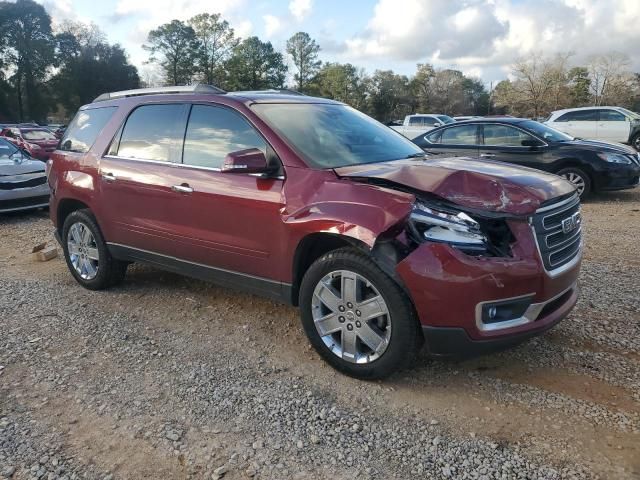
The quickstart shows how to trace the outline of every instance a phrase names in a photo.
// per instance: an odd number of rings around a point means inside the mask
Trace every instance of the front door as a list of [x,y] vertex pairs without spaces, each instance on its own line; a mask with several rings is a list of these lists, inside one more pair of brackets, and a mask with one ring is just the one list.
[[181,215],[177,222],[176,228],[179,232],[177,257],[191,262],[259,277],[273,279],[274,263],[279,261],[278,251],[282,245],[284,227],[280,215],[284,202],[282,195],[283,177],[273,177],[265,178],[258,175],[238,173],[224,173],[219,170],[227,153],[257,147],[274,162],[279,162],[264,139],[244,117],[228,107],[196,104],[192,106],[184,141],[183,165],[180,169],[180,184],[185,187],[181,195]]
[[[491,124],[487,123],[482,126],[480,135],[483,140],[483,143],[480,148],[480,156],[488,159],[512,163],[528,167],[541,169],[543,166],[542,158],[544,154],[543,142],[541,142],[525,132],[513,126],[501,124]],[[535,142],[540,144],[534,147]],[[524,141],[527,145],[522,145]]]

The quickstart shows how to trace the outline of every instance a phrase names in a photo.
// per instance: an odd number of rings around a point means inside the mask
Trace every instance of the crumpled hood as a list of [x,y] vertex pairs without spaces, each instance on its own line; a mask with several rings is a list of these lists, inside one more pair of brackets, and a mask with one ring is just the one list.
[[535,212],[543,202],[573,192],[575,187],[560,177],[536,170],[498,162],[479,160],[461,157],[454,158],[438,158],[422,160],[402,160],[335,168],[336,175],[343,177],[375,179],[401,185],[440,197],[451,202],[468,208],[517,215],[529,215]]
[[5,159],[0,159],[0,177],[26,174],[38,172],[44,174],[46,166],[42,161],[36,161],[28,159],[24,159],[21,161],[17,161]]

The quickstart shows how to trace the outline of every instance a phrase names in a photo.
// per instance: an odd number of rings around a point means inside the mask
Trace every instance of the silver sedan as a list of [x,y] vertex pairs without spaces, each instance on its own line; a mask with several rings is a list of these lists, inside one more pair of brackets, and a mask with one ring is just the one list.
[[0,213],[31,209],[43,207],[47,207],[49,202],[49,187],[47,181],[44,162],[32,159],[27,153],[21,150],[12,143],[0,138]]

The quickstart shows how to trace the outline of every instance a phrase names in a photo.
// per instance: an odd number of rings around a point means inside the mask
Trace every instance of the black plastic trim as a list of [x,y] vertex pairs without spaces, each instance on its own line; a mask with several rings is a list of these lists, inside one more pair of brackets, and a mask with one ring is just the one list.
[[292,297],[291,292],[292,288],[290,284],[214,267],[140,249],[119,244],[107,243],[109,251],[114,258],[125,261],[142,262],[169,271],[183,275],[215,283],[221,286],[243,291],[272,299],[282,303],[291,304]]

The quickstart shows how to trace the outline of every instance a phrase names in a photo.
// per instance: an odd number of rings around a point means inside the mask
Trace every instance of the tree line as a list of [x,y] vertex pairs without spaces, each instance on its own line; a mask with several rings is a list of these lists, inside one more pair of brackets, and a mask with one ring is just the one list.
[[202,13],[185,21],[173,20],[150,31],[143,47],[148,53],[147,64],[157,69],[158,75],[141,73],[130,62],[124,49],[118,44],[110,44],[97,25],[67,21],[53,28],[51,18],[43,6],[31,0],[17,0],[16,2],[0,1],[0,121],[45,121],[48,116],[68,120],[78,108],[103,92],[159,85],[182,85],[200,82],[212,84],[229,91],[291,88],[303,93],[335,99],[346,103],[382,121],[394,120],[415,112],[460,115],[510,114],[536,118],[558,108],[608,103],[638,109],[640,101],[640,75],[630,73],[628,58],[618,54],[593,57],[584,65],[572,65],[570,53],[551,57],[536,54],[512,63],[510,78],[488,89],[480,79],[471,77],[456,69],[441,69],[429,64],[418,64],[413,75],[407,76],[388,70],[377,70],[370,74],[350,63],[322,62],[319,57],[321,47],[308,33],[298,32],[288,39],[284,53],[278,51],[271,42],[252,36],[245,38],[238,37],[231,25],[218,14]]

